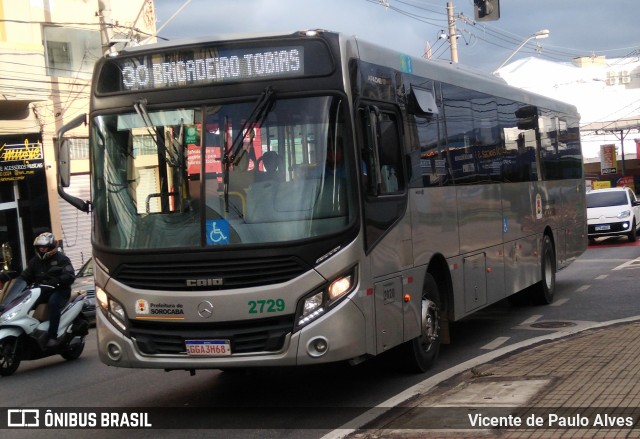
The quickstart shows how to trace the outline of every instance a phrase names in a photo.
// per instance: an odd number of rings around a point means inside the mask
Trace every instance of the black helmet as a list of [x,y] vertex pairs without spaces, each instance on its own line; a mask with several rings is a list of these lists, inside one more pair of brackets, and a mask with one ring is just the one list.
[[47,259],[52,256],[57,252],[57,241],[52,233],[46,232],[47,233],[42,233],[36,237],[33,244],[36,254],[39,258],[43,260]]

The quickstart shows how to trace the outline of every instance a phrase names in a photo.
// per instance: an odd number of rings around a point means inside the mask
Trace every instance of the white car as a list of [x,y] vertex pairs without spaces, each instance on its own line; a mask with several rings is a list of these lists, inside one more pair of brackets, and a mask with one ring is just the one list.
[[589,240],[592,241],[597,237],[606,236],[615,236],[626,235],[631,242],[636,241],[639,225],[640,227],[640,203],[635,194],[631,189],[625,187],[623,188],[616,188],[592,190],[586,193],[587,207],[588,233]]

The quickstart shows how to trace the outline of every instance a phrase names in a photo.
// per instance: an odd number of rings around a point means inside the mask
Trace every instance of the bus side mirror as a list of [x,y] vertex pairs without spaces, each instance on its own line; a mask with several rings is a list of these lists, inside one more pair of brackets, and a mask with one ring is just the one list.
[[68,139],[61,139],[60,142],[58,164],[58,169],[60,180],[60,186],[66,188],[70,186],[70,156],[69,147],[70,147]]
[[91,203],[78,198],[65,192],[64,188],[70,186],[70,165],[69,142],[64,137],[67,132],[84,124],[86,125],[86,114],[81,114],[59,129],[56,140],[56,148],[58,191],[59,196],[78,209],[84,212],[90,212],[91,208]]

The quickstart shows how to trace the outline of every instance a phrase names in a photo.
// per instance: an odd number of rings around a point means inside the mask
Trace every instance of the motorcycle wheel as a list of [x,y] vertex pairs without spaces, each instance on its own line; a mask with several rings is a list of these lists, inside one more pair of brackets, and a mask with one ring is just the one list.
[[83,351],[85,344],[85,342],[84,335],[81,339],[80,343],[74,346],[69,348],[63,352],[59,353],[64,359],[69,360],[74,360],[78,358],[79,358]]
[[10,376],[17,370],[21,362],[20,353],[20,347],[19,340],[15,337],[6,337],[0,341],[0,376]]

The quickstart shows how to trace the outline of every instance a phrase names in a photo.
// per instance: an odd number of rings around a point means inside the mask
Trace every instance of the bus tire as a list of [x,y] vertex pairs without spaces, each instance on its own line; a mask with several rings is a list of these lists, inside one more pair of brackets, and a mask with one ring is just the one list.
[[537,284],[535,286],[533,293],[533,299],[534,303],[543,305],[552,303],[554,298],[555,288],[556,263],[555,254],[552,241],[548,235],[544,235],[542,242],[541,263],[541,272],[542,280]]
[[414,339],[407,342],[400,346],[402,350],[402,359],[401,363],[404,369],[410,372],[421,373],[426,371],[431,368],[437,359],[441,342],[440,311],[440,296],[438,287],[433,277],[427,273],[425,279],[421,302],[421,334]]

